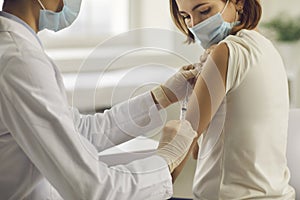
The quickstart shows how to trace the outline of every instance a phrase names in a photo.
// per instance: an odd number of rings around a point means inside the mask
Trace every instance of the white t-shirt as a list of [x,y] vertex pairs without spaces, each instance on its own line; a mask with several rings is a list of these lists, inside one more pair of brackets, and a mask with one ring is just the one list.
[[227,44],[229,51],[229,56],[225,98],[205,133],[199,143],[200,148],[194,182],[193,191],[195,199],[219,200],[250,199],[275,199],[286,200],[295,199],[295,191],[289,184],[290,174],[287,166],[286,153],[289,104],[287,78],[282,59],[270,41],[256,31],[242,30],[235,35],[228,36],[223,42]]

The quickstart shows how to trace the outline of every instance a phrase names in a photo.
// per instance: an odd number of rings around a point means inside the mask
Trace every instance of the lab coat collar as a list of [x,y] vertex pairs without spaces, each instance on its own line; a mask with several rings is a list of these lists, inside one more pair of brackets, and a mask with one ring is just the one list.
[[21,19],[16,16],[6,12],[2,11],[0,11],[0,16],[2,16],[3,17],[14,21],[17,22],[22,25],[31,32],[36,39],[39,43],[41,46],[42,48],[42,44],[40,40],[34,30],[26,23]]

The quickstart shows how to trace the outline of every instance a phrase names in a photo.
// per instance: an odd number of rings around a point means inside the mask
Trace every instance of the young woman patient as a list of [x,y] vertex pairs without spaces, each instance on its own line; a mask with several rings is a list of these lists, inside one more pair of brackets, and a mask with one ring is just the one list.
[[[188,105],[187,118],[192,124],[194,129],[203,137],[194,141],[194,147],[190,151],[198,159],[196,172],[194,177],[193,192],[195,199],[221,200],[246,199],[277,199],[286,200],[295,199],[295,191],[289,184],[290,174],[287,165],[286,153],[289,105],[287,79],[285,69],[281,57],[270,41],[256,29],[261,17],[262,10],[259,0],[170,0],[171,14],[176,25],[187,37],[189,42],[197,42],[205,49],[211,52],[196,83]],[[174,180],[182,169],[187,159],[173,172]]]

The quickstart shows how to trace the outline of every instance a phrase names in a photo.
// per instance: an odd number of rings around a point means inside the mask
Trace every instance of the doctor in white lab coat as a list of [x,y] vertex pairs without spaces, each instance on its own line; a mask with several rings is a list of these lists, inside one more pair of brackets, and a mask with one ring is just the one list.
[[113,199],[124,200],[165,199],[172,196],[172,179],[170,174],[173,170],[183,159],[196,134],[188,121],[170,121],[163,130],[163,134],[156,155],[124,165],[109,167],[98,159],[97,153],[115,145],[129,140],[139,135],[162,125],[158,107],[164,108],[185,96],[186,80],[193,78],[197,70],[192,67],[186,67],[179,71],[164,84],[146,93],[114,107],[103,114],[87,115],[82,115],[74,108],[69,108],[60,72],[55,65],[45,53],[42,45],[36,34],[39,30],[46,29],[57,31],[69,26],[78,15],[81,0],[5,0],[3,10],[0,14],[0,181],[0,199],[11,200],[25,199],[30,200],[57,199],[74,200],[79,199],[86,200]]

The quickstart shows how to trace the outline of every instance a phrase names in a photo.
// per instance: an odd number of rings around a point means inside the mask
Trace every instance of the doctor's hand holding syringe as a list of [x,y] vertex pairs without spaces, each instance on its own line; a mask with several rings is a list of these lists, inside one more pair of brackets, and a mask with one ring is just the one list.
[[151,91],[153,98],[157,104],[164,108],[168,107],[170,105],[175,102],[182,101],[182,105],[180,117],[180,120],[172,120],[167,123],[163,130],[162,134],[157,151],[157,155],[165,159],[168,164],[170,172],[172,173],[184,159],[189,151],[192,143],[197,135],[190,122],[185,119],[185,115],[187,108],[188,99],[193,90],[193,86],[196,81],[197,77],[201,73],[203,64],[205,62],[208,55],[208,51],[205,52],[201,58],[199,63],[194,64],[182,67],[179,71],[163,84],[155,88]]
[[[168,129],[167,134],[163,133],[160,143],[159,147],[162,147],[161,143],[165,142],[161,140],[168,140],[173,142],[166,145],[175,152],[170,152],[172,156],[172,154],[177,155],[177,159],[174,165],[168,165],[172,174],[173,182],[175,181],[181,170],[181,166],[184,166],[184,163],[187,162],[190,153],[192,153],[194,158],[198,151],[198,145],[196,141],[198,140],[199,136],[192,136],[192,134],[199,135],[193,129],[190,122],[186,120],[186,113],[188,108],[188,104],[189,98],[192,94],[195,83],[198,77],[201,73],[204,65],[207,61],[208,57],[215,47],[215,45],[206,50],[200,57],[200,62],[192,65],[182,67],[177,74],[167,81],[163,87],[163,91],[171,92],[177,96],[173,98],[181,101],[180,119],[168,122],[164,129],[164,130]],[[181,139],[182,144],[178,144],[172,145],[177,141],[179,137],[183,137]],[[173,132],[177,132],[176,137],[172,136],[170,129],[173,128]],[[194,138],[192,143],[186,138]],[[177,78],[177,84],[174,84],[174,78]],[[151,92],[155,94],[157,88]],[[170,102],[166,102],[166,106],[172,103]],[[168,93],[168,98],[173,96]],[[178,156],[179,151],[183,155]],[[175,138],[174,141],[170,139],[171,137]],[[186,78],[190,75],[193,78]],[[173,145],[173,148],[168,146]],[[164,157],[164,154],[159,156]],[[177,102],[174,99],[173,102]],[[177,149],[181,149],[176,152]],[[182,145],[183,144],[187,144],[189,145]],[[166,139],[165,137],[170,137]],[[166,88],[166,86],[170,86]],[[167,162],[169,163],[167,158]],[[157,151],[160,152],[160,150]]]
[[188,103],[189,97],[191,94],[195,83],[202,70],[203,66],[207,59],[209,55],[215,46],[212,46],[212,47],[206,50],[200,57],[200,62],[186,67],[184,68],[188,69],[188,67],[196,69],[197,73],[194,79],[193,78],[193,82],[189,81],[190,84],[187,84],[186,88],[186,94],[184,98],[181,102],[180,119],[181,120],[185,120],[186,118],[187,107]]

